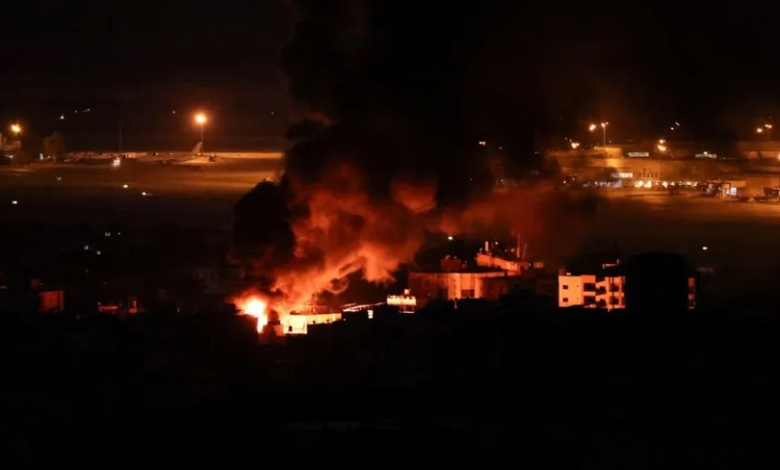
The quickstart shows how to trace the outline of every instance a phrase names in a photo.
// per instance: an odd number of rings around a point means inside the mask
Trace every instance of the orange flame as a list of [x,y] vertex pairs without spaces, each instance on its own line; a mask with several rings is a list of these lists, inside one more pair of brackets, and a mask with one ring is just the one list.
[[251,316],[257,319],[257,332],[262,334],[264,327],[268,324],[267,303],[259,297],[251,296],[242,299],[238,299],[235,303],[238,310],[244,315]]

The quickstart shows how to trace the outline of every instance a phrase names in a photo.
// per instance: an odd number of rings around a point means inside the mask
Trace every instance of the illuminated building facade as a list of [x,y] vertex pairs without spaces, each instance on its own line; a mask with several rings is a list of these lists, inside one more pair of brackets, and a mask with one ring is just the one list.
[[393,306],[397,306],[404,313],[413,313],[417,307],[417,301],[416,296],[412,295],[410,289],[405,289],[403,295],[387,295],[387,305]]
[[[562,272],[558,278],[558,305],[563,308],[570,307],[579,307],[610,310],[626,308],[626,276],[624,268],[620,263],[613,264],[602,264],[601,269],[597,269],[592,273],[585,273],[573,274],[569,272]],[[696,294],[696,281],[694,277],[687,277],[687,305],[689,310],[695,308]]]
[[603,308],[609,310],[617,308],[625,308],[625,296],[624,292],[625,276],[615,270],[615,266],[604,265],[601,272],[597,274],[586,274],[574,275],[567,273],[559,275],[558,284],[559,293],[558,295],[560,307],[582,306],[588,308]]
[[309,327],[313,325],[321,325],[333,323],[342,320],[342,313],[337,313],[330,312],[326,313],[292,314],[286,316],[281,319],[278,325],[274,325],[275,332],[278,336],[285,335],[304,335],[308,334]]

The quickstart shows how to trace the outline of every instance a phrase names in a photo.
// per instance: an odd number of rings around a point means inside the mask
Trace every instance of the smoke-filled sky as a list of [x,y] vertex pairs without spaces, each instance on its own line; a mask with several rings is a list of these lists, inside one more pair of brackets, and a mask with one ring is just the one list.
[[[546,119],[539,106],[547,98],[521,99],[525,95],[501,90],[502,84],[481,71],[494,61],[483,53],[491,42],[483,34],[493,11],[468,2],[451,8],[450,21],[443,25],[431,11],[422,10],[411,19],[408,5],[397,2],[347,2],[326,6],[316,1],[296,3],[299,20],[295,36],[283,52],[282,62],[291,90],[291,97],[305,119],[290,129],[289,136],[295,143],[286,155],[282,185],[261,184],[237,204],[233,259],[241,263],[250,274],[267,280],[266,289],[278,311],[293,311],[321,291],[342,292],[350,274],[360,273],[370,282],[387,282],[424,247],[428,233],[481,236],[485,227],[505,226],[538,243],[552,234],[551,226],[575,239],[578,223],[587,216],[544,182],[494,193],[491,158],[501,155],[532,166],[534,119]],[[530,78],[518,84],[531,92],[542,90]]]
[[283,129],[277,120],[289,120],[287,85],[279,67],[279,52],[299,28],[283,66],[308,76],[292,85],[295,96],[306,104],[339,117],[350,116],[380,121],[414,109],[415,118],[430,125],[433,133],[454,131],[445,127],[461,125],[525,149],[533,139],[544,141],[550,135],[577,134],[590,119],[610,120],[615,139],[656,135],[676,120],[692,136],[750,135],[755,123],[776,113],[778,67],[774,57],[779,44],[776,21],[762,4],[693,1],[589,2],[515,2],[498,0],[447,2],[363,0],[244,0],[198,3],[179,1],[156,2],[31,0],[4,5],[0,35],[0,118],[29,119],[40,127],[60,125],[47,119],[71,108],[93,108],[105,113],[97,122],[69,125],[67,132],[89,132],[120,117],[137,121],[137,133],[182,132],[163,111],[209,106],[219,110],[225,135]]

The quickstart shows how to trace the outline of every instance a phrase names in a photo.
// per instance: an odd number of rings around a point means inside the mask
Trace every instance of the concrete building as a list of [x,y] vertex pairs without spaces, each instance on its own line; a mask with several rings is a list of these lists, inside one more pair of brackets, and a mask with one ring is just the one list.
[[604,264],[598,271],[587,274],[573,274],[569,272],[565,272],[559,275],[558,284],[559,307],[582,306],[588,308],[603,308],[609,310],[617,308],[625,308],[625,296],[624,291],[625,277],[617,264]]
[[342,320],[342,314],[332,312],[322,313],[314,312],[316,313],[294,314],[288,315],[282,318],[279,325],[284,334],[289,335],[303,335],[308,334],[309,327],[313,325],[323,325],[333,323]]
[[741,141],[736,143],[735,148],[736,157],[748,160],[760,160],[765,159],[776,160],[780,159],[780,141],[752,140],[754,141]]
[[412,295],[410,289],[405,289],[403,295],[387,295],[387,305],[400,307],[399,308],[402,313],[413,313],[417,307],[417,301],[416,296]]
[[485,270],[479,271],[474,270],[470,271],[446,272],[414,272],[409,274],[409,283],[410,291],[415,293],[418,309],[433,300],[450,300],[483,298],[486,291],[484,287],[484,279],[500,277],[506,277],[508,273],[498,270]]
[[[616,309],[622,309],[631,304],[627,299],[633,291],[634,305],[642,303],[639,293],[648,292],[647,286],[657,284],[647,279],[665,278],[669,277],[667,271],[661,270],[644,272],[642,277],[636,274],[646,263],[640,266],[639,262],[634,262],[634,269],[630,270],[623,264],[619,262],[604,265],[587,273],[574,273],[565,271],[559,274],[558,283],[558,307],[580,307],[611,310]],[[696,278],[685,274],[681,279],[683,304],[689,309],[695,308],[696,292]],[[633,286],[627,290],[627,280],[629,276],[633,278]],[[641,256],[635,259],[642,260]]]

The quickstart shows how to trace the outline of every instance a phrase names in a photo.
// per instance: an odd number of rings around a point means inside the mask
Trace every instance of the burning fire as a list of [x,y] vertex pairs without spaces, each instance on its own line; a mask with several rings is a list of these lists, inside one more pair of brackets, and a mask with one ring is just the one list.
[[466,207],[436,206],[437,185],[435,181],[407,182],[403,179],[391,185],[386,194],[378,195],[368,189],[372,183],[361,170],[352,164],[331,165],[314,183],[287,173],[285,185],[260,184],[237,205],[236,241],[231,259],[241,264],[248,279],[262,279],[258,287],[240,294],[233,301],[240,312],[257,318],[260,333],[271,318],[284,335],[292,314],[307,312],[322,293],[343,294],[349,286],[349,276],[359,272],[366,281],[379,284],[393,282],[395,273],[403,264],[414,260],[416,253],[425,245],[427,233],[443,233],[450,236],[483,232],[495,226],[509,228],[532,242],[542,240],[546,246],[554,247],[576,239],[591,206],[580,207],[577,197],[561,193],[549,182],[476,196]]
[[250,296],[243,299],[238,299],[235,303],[238,310],[244,315],[255,317],[257,320],[257,332],[262,334],[264,327],[268,324],[267,303],[258,297],[254,296]]

